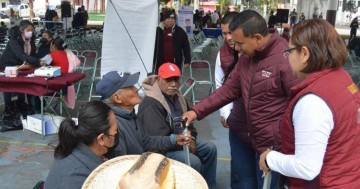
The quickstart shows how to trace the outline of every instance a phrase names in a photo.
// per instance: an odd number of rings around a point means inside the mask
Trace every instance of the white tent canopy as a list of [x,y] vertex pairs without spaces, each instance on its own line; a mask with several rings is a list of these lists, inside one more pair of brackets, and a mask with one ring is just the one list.
[[147,73],[151,72],[153,62],[156,27],[158,23],[158,4],[157,0],[108,0],[107,4],[104,29],[102,50],[102,54],[101,77],[109,71],[128,72],[134,73],[140,71],[140,83],[147,75]]

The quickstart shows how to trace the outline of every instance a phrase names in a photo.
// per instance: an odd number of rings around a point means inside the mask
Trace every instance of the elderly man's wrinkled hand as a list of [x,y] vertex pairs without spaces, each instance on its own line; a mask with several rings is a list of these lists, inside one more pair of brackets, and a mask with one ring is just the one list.
[[176,141],[177,145],[181,146],[183,145],[187,145],[185,144],[189,145],[191,142],[191,136],[190,136],[187,134],[179,134],[177,135],[176,136]]

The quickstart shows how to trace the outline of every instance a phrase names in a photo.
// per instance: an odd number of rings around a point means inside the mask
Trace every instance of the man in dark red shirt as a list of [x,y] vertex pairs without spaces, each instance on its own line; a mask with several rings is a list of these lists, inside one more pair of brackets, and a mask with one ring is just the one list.
[[164,62],[173,62],[181,69],[182,65],[188,66],[191,60],[190,51],[190,47],[187,35],[185,31],[180,27],[175,24],[176,16],[175,12],[171,11],[168,11],[163,14],[164,20],[159,25],[157,29],[156,42],[155,46],[154,61],[154,65],[153,69],[155,74],[157,70]]

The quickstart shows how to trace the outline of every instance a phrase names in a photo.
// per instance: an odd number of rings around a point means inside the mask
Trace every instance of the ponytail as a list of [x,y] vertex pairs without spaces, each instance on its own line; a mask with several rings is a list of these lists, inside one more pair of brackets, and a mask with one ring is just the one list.
[[51,41],[51,44],[56,46],[55,47],[59,50],[63,50],[67,49],[68,46],[67,45],[64,41],[64,40],[59,37],[57,37]]
[[55,148],[55,152],[54,154],[55,158],[63,158],[69,155],[76,146],[78,142],[77,135],[78,126],[75,123],[71,118],[67,118],[61,122],[60,127],[58,132],[59,142],[58,146]]
[[[58,134],[59,138],[59,143],[55,150],[54,154],[55,158],[64,158],[68,156],[76,146],[78,143],[82,143],[86,145],[89,145],[95,141],[99,134],[103,133],[107,134],[110,127],[110,122],[109,120],[110,112],[112,112],[111,108],[102,101],[92,101],[83,105],[79,110],[78,118],[67,118],[61,122]],[[77,119],[77,123],[73,121]]]

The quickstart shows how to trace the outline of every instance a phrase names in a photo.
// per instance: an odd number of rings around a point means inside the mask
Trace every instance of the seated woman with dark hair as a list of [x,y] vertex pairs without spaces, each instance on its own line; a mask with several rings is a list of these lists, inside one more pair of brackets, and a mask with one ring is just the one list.
[[[77,68],[77,67],[80,63],[80,61],[71,51],[67,49],[67,46],[63,39],[62,39],[58,37],[54,39],[53,39],[50,44],[50,50],[51,52],[46,59],[52,60],[46,63],[42,63],[41,65],[44,66],[48,65],[57,66],[61,68],[61,74],[65,74],[74,72]],[[72,85],[70,86],[69,86],[64,90],[62,94],[66,94],[65,101],[66,106],[73,109],[75,106],[75,90],[73,85]]]
[[62,121],[60,126],[58,135],[59,139],[59,143],[55,149],[55,162],[49,173],[44,186],[45,189],[62,188],[81,188],[81,187],[86,179],[97,166],[104,162],[103,155],[112,150],[112,147],[117,146],[118,140],[118,128],[114,113],[108,105],[100,101],[91,101],[81,107],[79,111],[78,118],[68,118]]
[[52,52],[48,55],[51,57],[51,62],[48,62],[41,65],[43,66],[47,66],[45,65],[50,64],[53,66],[57,66],[61,68],[61,74],[64,74],[69,73],[69,61],[67,57],[67,54],[65,50],[67,47],[67,46],[63,39],[62,39],[58,37],[54,39],[53,39],[50,44],[50,52]]

